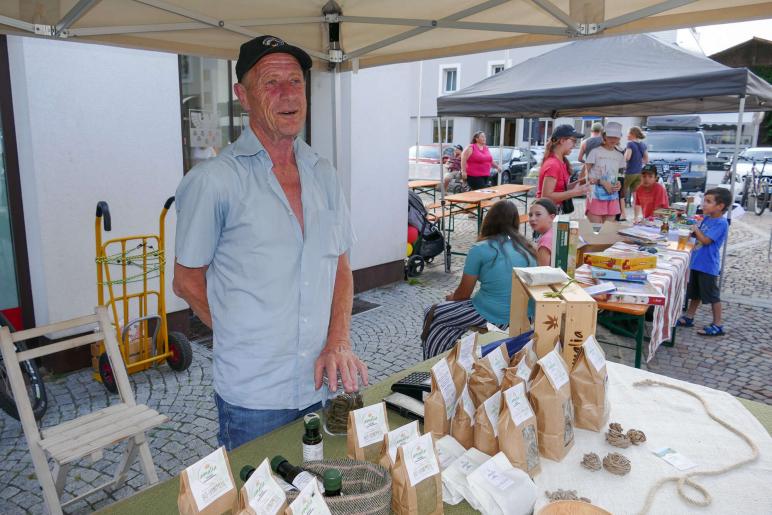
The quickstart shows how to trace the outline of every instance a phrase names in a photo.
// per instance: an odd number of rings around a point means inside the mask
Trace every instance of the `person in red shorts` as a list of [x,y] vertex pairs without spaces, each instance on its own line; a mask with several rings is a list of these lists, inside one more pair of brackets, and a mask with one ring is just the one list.
[[669,207],[668,195],[665,187],[657,182],[657,170],[655,165],[651,164],[646,164],[641,171],[641,183],[634,193],[634,222],[637,223],[641,222],[643,218],[649,218],[653,216],[655,210]]

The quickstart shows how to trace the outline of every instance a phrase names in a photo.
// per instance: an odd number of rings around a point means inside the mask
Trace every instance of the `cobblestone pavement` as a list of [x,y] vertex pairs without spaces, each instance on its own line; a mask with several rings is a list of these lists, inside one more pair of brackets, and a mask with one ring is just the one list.
[[[730,237],[723,295],[726,337],[715,339],[699,337],[693,329],[679,331],[675,348],[661,347],[653,359],[644,367],[654,372],[716,388],[738,396],[772,404],[772,346],[768,323],[772,309],[772,267],[767,258],[772,213],[757,217],[751,213],[734,223]],[[217,419],[212,397],[211,352],[206,344],[194,344],[194,360],[189,370],[177,374],[165,366],[130,376],[138,400],[169,416],[171,420],[148,434],[152,453],[161,481],[177,474],[184,468],[216,447]],[[440,299],[457,285],[464,258],[454,256],[451,275],[443,272],[441,261],[431,264],[417,280],[397,283],[360,294],[362,299],[380,305],[374,309],[355,315],[352,321],[352,339],[355,349],[368,363],[372,381],[378,381],[421,360],[419,337],[424,307]],[[42,499],[19,423],[0,411],[0,514],[42,513]],[[115,401],[85,370],[48,380],[49,408],[43,420],[43,427],[50,426],[103,407]],[[117,463],[120,449],[105,453],[103,460],[92,465],[84,461],[71,470],[66,491],[69,496],[96,486]],[[135,463],[125,486],[113,492],[96,494],[70,507],[69,513],[88,513],[136,492],[143,487],[143,476]],[[476,221],[461,218],[454,236],[454,248],[466,248],[474,239]],[[633,364],[632,350],[606,346],[607,356],[614,361]],[[696,318],[699,326],[710,323],[708,309],[703,307]],[[576,213],[583,212],[579,202]]]

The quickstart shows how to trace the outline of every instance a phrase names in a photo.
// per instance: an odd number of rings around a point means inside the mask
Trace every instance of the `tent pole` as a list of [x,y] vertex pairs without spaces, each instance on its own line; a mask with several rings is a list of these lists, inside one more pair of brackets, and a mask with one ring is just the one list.
[[[731,169],[730,184],[731,205],[727,215],[728,221],[731,229],[732,216],[735,194],[735,182],[736,170],[742,133],[742,126],[745,104],[745,97],[741,95],[739,103],[738,122],[736,132],[736,139]],[[722,253],[719,288],[722,288],[724,281],[724,269],[727,249],[729,241],[729,234],[728,232]]]
[[499,148],[499,161],[500,169],[498,175],[497,181],[497,185],[501,185],[501,179],[503,167],[503,152],[504,136],[505,122],[505,118],[502,117],[500,120]]
[[332,157],[333,165],[340,174],[340,165],[339,160],[340,156],[339,151],[341,124],[341,117],[339,91],[340,89],[340,80],[338,66],[336,65],[331,71],[331,81],[332,121]]
[[[445,230],[445,207],[446,203],[445,198],[446,192],[444,182],[444,165],[442,161],[443,153],[442,123],[442,119],[440,115],[437,116],[438,137],[440,148],[440,157],[439,162],[440,172],[439,177],[440,203],[441,215],[439,223],[440,225],[440,229],[444,234]],[[445,236],[445,249],[444,258],[445,272],[450,273],[451,250],[448,241],[450,230],[450,226],[448,226],[448,232]]]
[[417,114],[416,119],[416,136],[415,165],[415,169],[417,173],[418,167],[418,160],[420,153],[420,133],[421,111],[422,83],[422,67],[423,61],[419,61],[418,84]]

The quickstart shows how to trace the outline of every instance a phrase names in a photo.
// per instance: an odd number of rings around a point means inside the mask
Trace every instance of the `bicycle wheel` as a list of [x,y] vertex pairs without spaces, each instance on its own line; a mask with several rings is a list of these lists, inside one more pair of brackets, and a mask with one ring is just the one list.
[[769,180],[763,180],[759,182],[758,191],[756,201],[755,210],[754,210],[757,216],[762,215],[768,204],[770,200],[770,188],[772,185]]
[[[46,412],[47,406],[47,397],[44,383],[37,366],[33,360],[24,361],[20,365],[26,388],[31,403],[34,416],[36,420],[40,420]],[[9,378],[2,359],[0,357],[0,408],[15,419],[19,420],[19,416],[12,392]],[[6,318],[0,312],[0,326],[7,326],[11,332],[14,332],[14,328]],[[16,344],[17,352],[26,350],[26,345],[22,342]]]

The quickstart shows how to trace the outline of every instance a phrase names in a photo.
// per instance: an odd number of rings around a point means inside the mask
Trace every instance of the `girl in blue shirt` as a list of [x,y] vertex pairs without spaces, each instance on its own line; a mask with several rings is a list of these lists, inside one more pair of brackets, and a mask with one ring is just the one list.
[[[502,328],[509,324],[512,277],[512,268],[536,266],[535,250],[519,231],[519,213],[514,203],[508,200],[502,200],[493,205],[484,219],[478,241],[469,251],[460,284],[455,291],[446,296],[446,301],[426,308],[422,335],[421,335],[424,359],[435,356],[451,348],[459,337],[471,327],[484,327],[489,322]],[[472,295],[478,280],[481,286],[476,294]]]

